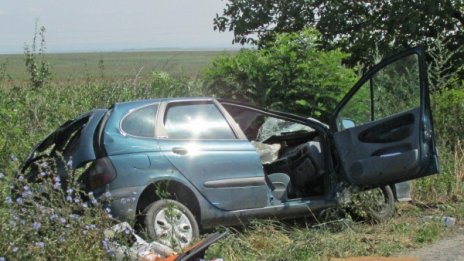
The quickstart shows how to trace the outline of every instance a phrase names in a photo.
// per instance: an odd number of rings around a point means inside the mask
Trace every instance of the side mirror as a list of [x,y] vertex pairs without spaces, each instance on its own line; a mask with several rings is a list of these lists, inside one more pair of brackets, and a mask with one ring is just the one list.
[[356,126],[354,121],[350,119],[342,119],[341,124],[342,125],[341,128],[343,130],[355,127]]

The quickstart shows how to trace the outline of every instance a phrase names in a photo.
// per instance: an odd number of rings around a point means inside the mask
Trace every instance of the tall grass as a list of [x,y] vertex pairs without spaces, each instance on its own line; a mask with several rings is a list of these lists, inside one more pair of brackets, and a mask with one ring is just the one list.
[[462,198],[464,190],[464,142],[459,140],[454,149],[454,166],[455,186],[452,193],[455,195],[460,195],[462,201],[463,198]]
[[208,255],[212,257],[222,257],[226,260],[329,260],[334,257],[339,258],[355,256],[391,256],[408,249],[432,242],[445,233],[442,224],[437,220],[424,223],[421,219],[414,218],[417,208],[405,205],[401,207],[401,217],[382,224],[373,225],[361,223],[344,223],[333,228],[326,226],[313,226],[315,223],[284,223],[273,221],[259,221],[242,230],[233,232],[210,249]]

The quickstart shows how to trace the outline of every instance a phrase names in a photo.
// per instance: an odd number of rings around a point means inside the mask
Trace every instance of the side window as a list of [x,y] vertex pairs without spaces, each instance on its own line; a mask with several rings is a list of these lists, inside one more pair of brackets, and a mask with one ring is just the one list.
[[390,64],[375,73],[369,80],[364,83],[339,112],[336,121],[338,130],[342,130],[385,118],[389,116],[416,108],[420,106],[420,85],[419,64],[418,55],[412,54]]
[[151,138],[154,137],[155,129],[155,117],[157,110],[158,106],[159,105],[156,104],[152,105],[146,106],[131,112],[124,117],[121,124],[121,129],[126,133],[134,136],[141,137],[147,137]]
[[236,137],[226,120],[216,106],[212,103],[175,103],[168,106],[164,121],[165,128],[169,139],[235,139]]
[[265,141],[273,136],[281,136],[296,132],[303,133],[313,132],[315,130],[308,126],[301,124],[284,120],[264,114],[264,113],[248,109],[243,107],[225,104],[222,104],[239,126],[249,141],[254,141],[261,142]]

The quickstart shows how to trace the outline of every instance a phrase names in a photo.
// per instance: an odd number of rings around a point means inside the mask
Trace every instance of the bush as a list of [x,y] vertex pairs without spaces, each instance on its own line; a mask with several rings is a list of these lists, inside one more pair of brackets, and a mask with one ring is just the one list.
[[297,33],[285,33],[277,35],[276,40],[266,48],[258,50],[241,50],[236,56],[223,56],[214,60],[205,77],[208,82],[206,92],[217,97],[236,99],[261,105],[273,109],[283,110],[299,114],[307,117],[311,116],[326,121],[338,102],[355,82],[357,77],[354,71],[343,66],[342,60],[349,56],[339,50],[329,51],[319,51],[317,47],[320,36],[319,32],[308,29]]
[[168,97],[180,97],[203,96],[204,94],[203,89],[203,85],[201,80],[194,80],[179,76],[175,77],[166,72],[160,71],[156,71],[152,73],[151,89],[151,93],[156,97],[161,97],[159,98]]
[[464,88],[460,87],[452,89],[443,89],[432,94],[432,105],[435,134],[436,141],[439,149],[440,174],[415,181],[414,186],[414,198],[418,200],[430,202],[433,201],[448,201],[457,197],[461,197],[464,192],[463,181],[464,153]]
[[439,144],[448,148],[452,149],[459,140],[464,140],[464,86],[452,89],[446,89],[440,92],[437,92],[432,95],[433,111],[434,120],[436,136]]

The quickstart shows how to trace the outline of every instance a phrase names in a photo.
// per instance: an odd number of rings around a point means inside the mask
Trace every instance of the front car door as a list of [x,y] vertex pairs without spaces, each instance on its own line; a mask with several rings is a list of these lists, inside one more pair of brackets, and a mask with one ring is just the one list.
[[386,59],[371,69],[353,88],[338,105],[331,119],[331,128],[343,176],[351,184],[362,187],[373,187],[386,185],[438,173],[438,161],[434,138],[427,78],[427,71],[424,52],[419,48],[415,48]]
[[265,181],[263,169],[257,152],[238,127],[224,108],[214,99],[181,100],[162,103],[161,116],[157,121],[157,134],[162,152],[178,171],[187,178],[210,203],[223,210],[232,210],[256,208],[261,208],[268,205],[269,197],[269,189]]

